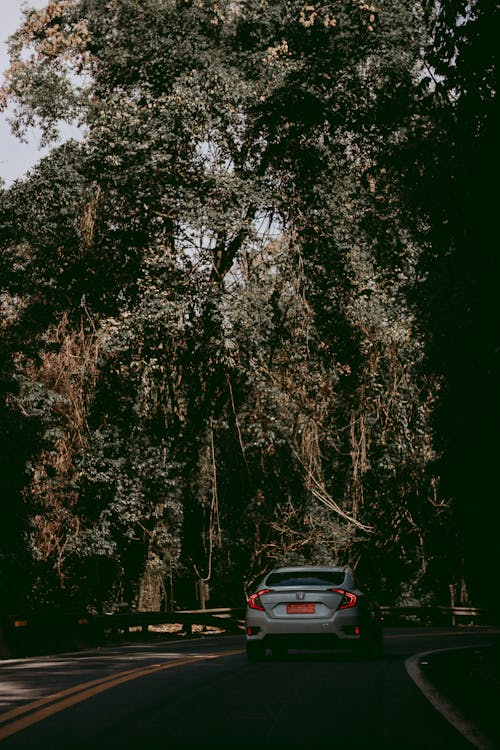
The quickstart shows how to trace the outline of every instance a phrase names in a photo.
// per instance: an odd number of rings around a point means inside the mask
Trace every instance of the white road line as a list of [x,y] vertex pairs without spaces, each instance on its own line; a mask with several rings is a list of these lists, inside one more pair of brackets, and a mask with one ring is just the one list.
[[[495,744],[481,732],[475,724],[462,714],[456,706],[439,692],[435,686],[422,672],[420,665],[433,655],[449,651],[456,651],[456,648],[429,651],[409,657],[405,662],[405,667],[408,674],[426,698],[439,713],[478,750],[498,750]],[[464,647],[478,649],[477,645]]]

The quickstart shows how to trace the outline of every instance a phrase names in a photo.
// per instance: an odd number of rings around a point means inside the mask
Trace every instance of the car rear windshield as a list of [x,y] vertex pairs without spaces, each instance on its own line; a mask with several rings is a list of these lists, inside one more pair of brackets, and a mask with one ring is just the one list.
[[336,586],[341,585],[344,581],[345,575],[343,571],[300,571],[296,572],[276,572],[269,575],[266,581],[266,585],[271,586],[288,586],[292,587],[309,586]]

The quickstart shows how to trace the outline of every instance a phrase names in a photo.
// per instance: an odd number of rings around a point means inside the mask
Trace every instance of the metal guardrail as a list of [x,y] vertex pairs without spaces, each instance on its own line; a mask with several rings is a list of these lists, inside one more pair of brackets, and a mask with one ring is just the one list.
[[191,635],[195,625],[210,626],[226,631],[237,631],[243,628],[244,609],[221,608],[209,610],[196,610],[169,612],[126,612],[114,614],[73,614],[53,611],[25,613],[21,615],[0,615],[0,659],[12,658],[75,650],[101,645],[114,641],[138,628],[145,636],[152,626],[159,625],[175,624],[181,627],[174,635]]
[[96,626],[104,631],[117,632],[132,629],[140,626],[143,632],[148,632],[149,626],[174,624],[181,625],[185,634],[192,635],[193,625],[210,626],[215,627],[226,631],[231,630],[237,630],[243,628],[244,608],[216,608],[218,609],[186,610],[171,612],[131,612],[105,615],[96,615],[92,618]]
[[458,624],[463,624],[465,620],[472,624],[492,625],[500,624],[500,609],[467,607],[463,606],[435,606],[415,606],[381,607],[381,611],[385,621],[398,620],[404,622],[412,621],[419,624],[448,624],[454,626]]
[[[0,617],[0,659],[43,654],[91,647],[104,644],[127,635],[133,630],[139,629],[145,636],[153,626],[175,624],[181,627],[174,635],[192,635],[194,625],[214,627],[227,632],[241,631],[244,626],[244,607],[167,612],[128,612],[96,615],[59,613],[55,612],[33,613],[20,616],[5,615]],[[385,625],[457,625],[461,624],[482,625],[500,625],[500,609],[491,609],[470,607],[432,606],[426,607],[406,606],[402,607],[380,607]]]
[[[189,610],[166,613],[153,613],[137,612],[95,616],[96,622],[105,629],[118,631],[140,626],[145,633],[151,624],[181,624],[185,632],[191,634],[193,624],[213,626],[226,630],[242,629],[244,620],[244,608],[219,608],[217,609]],[[405,606],[391,607],[385,606],[380,609],[386,624],[393,622],[423,624],[446,624],[454,626],[465,621],[475,624],[500,624],[500,610],[482,608],[450,606]]]

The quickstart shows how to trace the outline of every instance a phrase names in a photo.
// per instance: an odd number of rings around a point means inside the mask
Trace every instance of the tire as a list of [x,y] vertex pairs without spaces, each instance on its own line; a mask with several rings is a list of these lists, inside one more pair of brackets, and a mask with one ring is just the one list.
[[260,661],[264,660],[265,656],[265,649],[264,645],[260,642],[248,642],[246,645],[246,651],[247,657],[249,661]]
[[285,646],[281,645],[276,645],[278,646],[273,646],[272,651],[272,655],[274,659],[281,660],[285,660],[288,655],[288,650]]
[[381,636],[376,636],[359,643],[356,649],[357,654],[360,659],[367,660],[377,660],[383,657],[383,640]]

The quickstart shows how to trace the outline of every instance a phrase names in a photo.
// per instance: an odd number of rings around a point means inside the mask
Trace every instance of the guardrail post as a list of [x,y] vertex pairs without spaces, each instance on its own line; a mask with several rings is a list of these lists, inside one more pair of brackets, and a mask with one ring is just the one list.
[[455,606],[455,588],[454,584],[450,584],[449,586],[450,596],[451,618],[451,623],[454,628],[456,625],[456,618],[454,610]]

